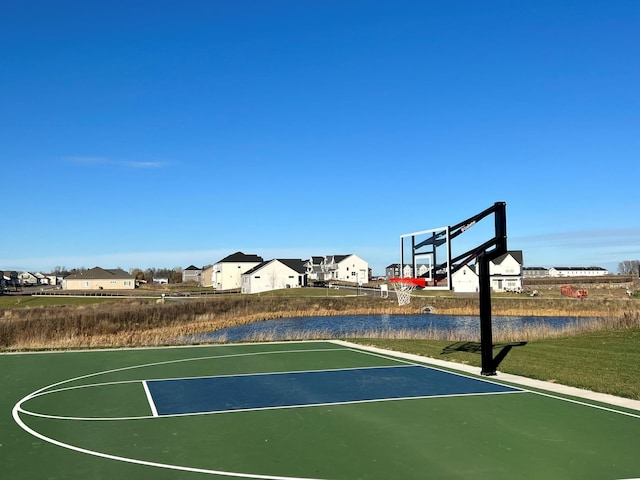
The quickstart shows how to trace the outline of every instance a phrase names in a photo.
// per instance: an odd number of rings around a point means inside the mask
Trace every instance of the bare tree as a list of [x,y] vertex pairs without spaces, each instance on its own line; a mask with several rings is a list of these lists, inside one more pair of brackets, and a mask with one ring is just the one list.
[[174,267],[170,279],[171,283],[182,283],[183,279],[183,271],[182,267]]
[[640,274],[640,260],[624,260],[618,264],[618,273],[628,275],[635,274]]
[[147,281],[144,271],[138,268],[135,268],[131,269],[130,274],[134,276],[137,282],[138,281]]

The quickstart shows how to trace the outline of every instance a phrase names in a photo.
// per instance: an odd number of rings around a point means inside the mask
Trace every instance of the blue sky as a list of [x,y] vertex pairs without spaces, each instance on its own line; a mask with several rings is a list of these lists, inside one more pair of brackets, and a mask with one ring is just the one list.
[[0,268],[48,271],[54,267],[155,268],[211,264],[238,250],[271,258],[307,258],[314,255],[355,253],[369,262],[374,274],[383,274],[385,265],[398,262],[400,234],[454,224],[500,201],[506,201],[509,248],[523,250],[525,266],[601,266],[616,272],[619,261],[640,259],[639,181],[640,174],[640,2],[635,0],[579,1],[236,0],[104,1],[4,1],[0,39],[2,55],[0,137],[4,202]]

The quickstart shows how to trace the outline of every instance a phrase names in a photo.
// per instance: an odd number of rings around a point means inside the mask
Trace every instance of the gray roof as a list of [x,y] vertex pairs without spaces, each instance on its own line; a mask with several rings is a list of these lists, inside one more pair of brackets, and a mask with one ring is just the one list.
[[302,274],[306,273],[306,269],[304,265],[304,261],[300,259],[276,259],[298,273]]
[[523,264],[523,252],[520,250],[517,250],[513,251],[509,251],[493,260],[494,264],[500,264],[506,257],[510,255],[511,256],[521,265]]
[[64,278],[66,279],[134,279],[135,277],[127,272],[121,269],[104,269],[99,267],[95,267],[85,271],[73,273]]
[[304,265],[304,261],[300,259],[275,259],[271,260],[262,262],[244,273],[244,275],[253,273],[261,269],[268,264],[275,261],[278,261],[283,264],[300,274],[306,274],[306,269]]
[[246,263],[263,262],[264,260],[263,258],[257,255],[253,254],[245,254],[239,251],[224,258],[216,263]]

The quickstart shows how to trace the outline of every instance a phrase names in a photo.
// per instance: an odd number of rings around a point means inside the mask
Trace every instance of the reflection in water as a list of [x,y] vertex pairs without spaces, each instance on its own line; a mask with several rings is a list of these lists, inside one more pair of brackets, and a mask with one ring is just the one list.
[[[409,315],[383,315],[361,315],[298,317],[263,321],[250,324],[227,328],[213,332],[187,337],[184,341],[236,342],[266,339],[275,340],[300,339],[319,335],[328,338],[352,337],[361,334],[384,334],[384,332],[397,332],[416,333],[428,331],[433,333],[458,332],[467,336],[479,336],[479,316],[469,316],[427,315],[423,314]],[[527,328],[542,327],[556,329],[594,321],[594,318],[566,317],[544,317],[494,316],[493,321],[493,331],[497,333],[504,331],[514,332]]]

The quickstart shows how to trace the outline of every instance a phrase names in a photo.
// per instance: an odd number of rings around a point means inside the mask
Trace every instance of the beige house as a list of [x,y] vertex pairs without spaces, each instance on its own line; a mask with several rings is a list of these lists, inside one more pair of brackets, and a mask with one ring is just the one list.
[[103,269],[99,267],[95,267],[89,270],[72,274],[64,278],[62,284],[62,288],[66,290],[125,290],[129,289],[133,290],[135,287],[135,277],[121,269]]

